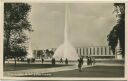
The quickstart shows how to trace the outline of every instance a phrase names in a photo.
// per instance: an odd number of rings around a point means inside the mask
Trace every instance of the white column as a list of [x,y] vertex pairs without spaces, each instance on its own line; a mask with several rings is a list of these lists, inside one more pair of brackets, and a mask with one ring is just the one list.
[[119,39],[118,41],[117,46],[115,50],[115,59],[123,59],[122,56],[121,51],[122,53],[122,48],[121,50],[120,45]]
[[80,50],[81,49],[77,48],[77,52],[80,56]]
[[91,53],[90,49],[92,48],[90,47],[88,47],[88,56],[92,55],[89,53]]
[[99,55],[100,53],[100,48],[98,46],[96,50],[96,55]]
[[81,48],[81,56],[83,56],[83,48]]

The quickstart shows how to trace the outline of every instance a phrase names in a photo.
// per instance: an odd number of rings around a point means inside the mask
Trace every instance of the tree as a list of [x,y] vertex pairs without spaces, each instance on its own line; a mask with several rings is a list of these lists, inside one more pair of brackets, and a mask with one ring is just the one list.
[[47,48],[46,50],[46,54],[47,58],[50,56],[50,52]]
[[44,55],[43,50],[38,50],[37,53],[37,58],[38,56],[40,60],[41,57],[42,59],[43,53]]
[[111,48],[113,52],[114,53],[115,53],[115,49],[117,45],[119,39],[121,50],[122,48],[122,54],[124,58],[124,54],[125,48],[124,49],[125,45],[125,4],[123,3],[114,3],[114,7],[115,7],[114,13],[116,13],[117,20],[117,24],[114,26],[112,30],[109,34],[107,38],[108,38],[107,41],[108,39],[108,44]]
[[19,57],[23,56],[27,54],[26,49],[28,48],[25,46],[25,42],[26,44],[28,39],[29,39],[25,33],[25,31],[32,31],[32,28],[30,22],[28,20],[28,12],[30,11],[31,7],[31,6],[26,3],[5,3],[4,6],[4,56],[3,54],[4,58],[4,63],[5,61],[6,56],[7,58],[12,57],[15,59],[15,66],[16,64],[16,58]]
[[54,52],[55,51],[51,50],[49,51],[50,55],[49,57],[52,58],[53,54],[54,56]]

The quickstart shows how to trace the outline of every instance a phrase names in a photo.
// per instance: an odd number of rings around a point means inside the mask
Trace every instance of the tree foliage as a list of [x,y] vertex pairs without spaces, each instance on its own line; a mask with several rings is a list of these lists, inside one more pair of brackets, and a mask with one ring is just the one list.
[[29,38],[26,34],[25,31],[32,31],[32,28],[30,22],[28,20],[28,12],[30,11],[31,7],[31,6],[26,3],[5,3],[4,6],[4,57],[18,57],[25,56],[27,54],[26,49],[27,47],[25,46],[25,42],[26,44]]
[[124,56],[125,47],[124,49],[125,45],[125,4],[123,3],[114,3],[114,7],[115,7],[114,13],[116,13],[117,20],[117,24],[115,25],[111,31],[108,36],[108,39],[107,39],[109,43],[108,44],[111,48],[113,52],[114,53],[115,53],[115,49],[117,45],[118,41],[118,39],[119,39],[121,50],[122,48],[122,53]]

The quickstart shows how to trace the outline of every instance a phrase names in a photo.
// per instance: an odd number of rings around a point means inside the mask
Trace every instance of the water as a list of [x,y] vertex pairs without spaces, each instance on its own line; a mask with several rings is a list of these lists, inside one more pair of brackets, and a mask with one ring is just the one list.
[[77,60],[79,57],[75,49],[71,44],[68,37],[69,32],[68,34],[69,28],[69,22],[70,10],[68,5],[66,5],[65,10],[65,22],[64,35],[64,43],[57,48],[57,50],[56,50],[54,55],[53,58],[58,59],[58,60],[62,58],[65,59],[67,58],[69,60]]

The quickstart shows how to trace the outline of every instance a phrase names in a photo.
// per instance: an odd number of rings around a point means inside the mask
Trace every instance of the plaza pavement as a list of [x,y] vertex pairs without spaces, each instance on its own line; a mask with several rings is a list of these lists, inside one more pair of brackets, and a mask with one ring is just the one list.
[[[77,64],[73,64],[75,65],[67,66],[60,67],[46,68],[32,69],[23,70],[15,71],[5,71],[4,74],[6,76],[18,76],[31,75],[41,74],[48,73],[56,72],[63,71],[73,70],[78,69],[78,68]],[[102,63],[96,63],[96,66],[124,66],[124,64],[116,64],[112,63],[114,64]],[[87,66],[85,63],[82,68],[90,67],[94,67],[92,66]]]

